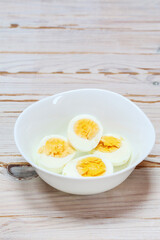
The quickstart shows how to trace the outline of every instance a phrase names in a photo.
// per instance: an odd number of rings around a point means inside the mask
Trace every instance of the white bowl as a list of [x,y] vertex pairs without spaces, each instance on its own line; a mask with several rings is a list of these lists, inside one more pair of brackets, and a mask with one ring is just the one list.
[[[16,122],[14,131],[15,141],[18,148],[23,157],[31,164],[42,179],[50,185],[62,191],[74,194],[80,194],[84,195],[100,193],[112,189],[124,181],[141,161],[145,159],[150,152],[155,142],[155,132],[153,126],[150,121],[142,111],[133,103],[124,97],[116,93],[104,90],[96,89],[81,89],[60,93],[43,99],[33,104],[21,113]],[[101,122],[104,127],[104,133],[115,133],[126,137],[129,141],[132,147],[133,154],[131,163],[127,168],[108,176],[80,178],[69,177],[56,174],[46,170],[36,165],[32,159],[33,152],[41,139],[46,135],[55,134],[61,134],[66,135],[68,122],[77,114],[90,114],[96,116]]]

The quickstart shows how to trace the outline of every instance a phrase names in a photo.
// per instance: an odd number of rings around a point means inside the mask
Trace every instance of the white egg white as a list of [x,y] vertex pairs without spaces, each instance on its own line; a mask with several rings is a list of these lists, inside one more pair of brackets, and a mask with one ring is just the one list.
[[121,139],[121,147],[115,151],[111,152],[102,152],[97,150],[93,150],[92,153],[98,157],[101,157],[106,159],[112,162],[113,166],[120,166],[126,164],[129,160],[131,156],[131,149],[130,145],[126,139],[120,136],[118,136],[114,134],[106,134],[102,136],[113,136],[113,137]]
[[[83,159],[89,157],[98,157],[93,154],[88,154],[90,155],[86,155],[82,157],[76,158],[67,163],[63,169],[62,174],[62,175],[66,176],[77,177],[84,178],[84,177],[80,175],[76,167],[78,162]],[[113,173],[113,166],[111,162],[111,161],[101,158],[101,160],[102,160],[106,167],[106,172],[102,175],[104,176],[109,175]]]
[[[76,150],[84,152],[88,152],[95,148],[98,144],[101,138],[103,132],[103,128],[100,122],[93,116],[87,114],[83,114],[75,117],[70,121],[68,128],[68,138],[71,144]],[[98,125],[99,129],[99,130],[95,137],[94,136],[91,140],[85,139],[77,135],[76,134],[74,130],[74,126],[77,121],[81,119],[89,119],[93,121]]]
[[57,173],[61,174],[64,166],[75,156],[76,151],[75,151],[71,154],[67,155],[69,156],[59,158],[45,155],[46,154],[42,154],[38,153],[38,149],[43,146],[45,145],[46,141],[50,139],[51,138],[57,138],[61,139],[65,141],[67,141],[67,138],[64,137],[59,135],[51,135],[44,137],[41,141],[38,147],[34,156],[35,161],[37,165],[41,167],[51,171]]

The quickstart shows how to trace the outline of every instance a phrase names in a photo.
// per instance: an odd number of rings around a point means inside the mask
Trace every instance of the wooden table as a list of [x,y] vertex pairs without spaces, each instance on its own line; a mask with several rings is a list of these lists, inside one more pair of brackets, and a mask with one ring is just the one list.
[[[41,240],[45,239],[50,240],[126,240],[160,240],[160,235],[160,0],[114,0],[110,1],[100,0],[59,0],[55,1],[47,0],[0,0],[0,7],[0,225],[0,240]],[[32,103],[45,97],[62,91],[87,87],[107,89],[120,93],[134,102],[144,111],[154,124],[156,130],[157,138],[153,151],[136,169],[126,181],[118,187],[106,193],[90,196],[76,196],[64,193],[50,187],[32,172],[24,179],[19,180],[13,176],[9,175],[8,170],[14,175],[19,176],[24,169],[29,168],[15,146],[13,134],[14,123],[21,112]]]

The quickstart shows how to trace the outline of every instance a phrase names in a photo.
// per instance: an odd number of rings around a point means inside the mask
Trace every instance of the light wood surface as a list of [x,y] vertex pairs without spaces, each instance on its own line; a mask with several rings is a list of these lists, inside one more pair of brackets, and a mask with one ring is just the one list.
[[[0,0],[0,7],[0,197],[0,240],[37,240],[41,239],[70,240],[74,239],[89,240],[160,240],[160,230],[160,13],[160,0],[151,1],[145,0],[119,0],[115,1],[99,0],[61,0],[53,1],[47,0],[43,1],[37,0]],[[62,91],[87,87],[100,88],[115,91],[127,97],[141,108],[151,120],[156,130],[156,143],[150,155],[140,164],[126,181],[118,187],[108,192],[92,196],[76,196],[64,193],[50,187],[39,178],[30,168],[18,151],[14,142],[13,132],[14,124],[19,114],[32,103],[45,97]],[[18,180],[21,173],[28,172],[24,179]]]

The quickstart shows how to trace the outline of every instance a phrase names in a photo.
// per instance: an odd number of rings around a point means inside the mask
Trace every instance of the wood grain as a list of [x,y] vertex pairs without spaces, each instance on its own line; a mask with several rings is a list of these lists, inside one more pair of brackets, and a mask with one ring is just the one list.
[[[111,237],[110,239],[124,239],[158,239],[159,235],[160,214],[159,213],[159,173],[159,169],[138,169],[122,184],[117,188],[105,193],[92,196],[75,196],[60,192],[50,187],[38,178],[26,181],[17,181],[6,175],[5,171],[0,175],[2,184],[0,191],[4,198],[13,200],[5,202],[1,197],[0,201],[1,209],[1,214],[0,219],[3,226],[1,233],[8,239],[14,235],[19,239],[28,239],[32,236],[36,240],[41,234],[41,239],[53,239],[54,236],[59,239],[69,239],[74,238],[79,239],[83,236],[84,239],[106,239],[106,234]],[[14,227],[13,232],[8,230]],[[114,233],[110,234],[111,230]],[[26,227],[21,228],[23,225]]]
[[141,54],[141,55],[132,54],[128,55],[120,54],[94,54],[94,58],[92,54],[77,54],[42,54],[28,54],[20,53],[22,54],[14,53],[5,53],[1,54],[0,65],[0,74],[7,74],[13,73],[22,74],[22,72],[33,74],[33,73],[38,74],[49,73],[70,74],[76,73],[87,74],[94,73],[107,74],[111,74],[116,75],[121,73],[122,74],[143,75],[141,74],[147,75],[147,74],[151,75],[153,74],[160,75],[160,54],[145,55]]
[[[160,177],[159,173],[160,163],[160,66],[160,16],[159,12],[160,0],[149,1],[145,0],[118,0],[114,1],[98,0],[61,0],[57,1],[23,0],[1,0],[0,5],[0,183],[0,239],[5,240],[30,240],[46,239],[67,240],[78,239],[89,240],[145,240],[159,240],[160,230],[160,198],[159,187]],[[73,89],[90,87],[106,89],[117,92],[125,96],[138,105],[147,115],[151,119],[156,131],[156,143],[150,155],[139,165],[128,179],[118,187],[108,192],[92,196],[75,196],[58,191],[45,184],[33,171],[28,165],[18,151],[14,142],[13,130],[16,119],[23,110],[32,103],[56,93]]]
[[[2,36],[0,39],[0,52],[25,52],[38,53],[36,52],[55,53],[59,52],[62,53],[77,53],[81,52],[88,53],[97,53],[101,54],[108,53],[135,53],[133,52],[142,53],[155,53],[159,52],[159,47],[160,31],[153,34],[149,31],[145,32],[135,32],[131,33],[119,31],[95,30],[77,31],[79,30],[68,30],[64,31],[63,29],[42,29],[35,31],[35,29],[5,29],[1,29]],[[8,44],[7,39],[11,38],[10,44]],[[32,36],[32,41],[30,41],[30,36]]]
[[14,1],[6,0],[0,2],[0,9],[1,27],[6,28],[41,28],[47,29],[54,28],[95,28],[115,30],[115,31],[123,29],[127,31],[137,30],[144,31],[142,30],[152,31],[160,29],[159,22],[160,24],[159,6],[160,0],[154,0],[151,2],[147,0],[138,1],[138,0],[133,1],[131,0],[128,1],[124,0],[114,2],[114,3],[103,0],[97,1],[88,0],[86,1],[78,1],[70,0],[69,2],[63,1],[52,1],[48,0],[41,2],[34,0],[30,5],[31,1],[22,1],[18,0]]

